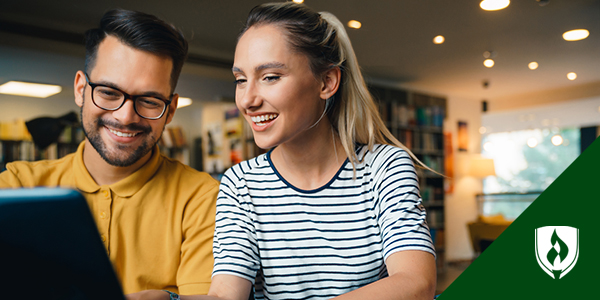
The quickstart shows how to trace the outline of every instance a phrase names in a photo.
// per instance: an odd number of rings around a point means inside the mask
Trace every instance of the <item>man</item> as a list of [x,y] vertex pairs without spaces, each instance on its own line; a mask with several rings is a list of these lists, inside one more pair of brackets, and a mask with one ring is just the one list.
[[212,269],[212,242],[216,198],[219,183],[209,176],[161,155],[156,145],[165,127],[172,119],[177,106],[178,96],[174,91],[187,51],[187,43],[180,32],[153,16],[138,12],[122,10],[112,10],[103,15],[99,28],[86,31],[86,70],[76,72],[74,84],[76,104],[81,108],[81,119],[86,138],[75,153],[54,161],[16,162],[7,165],[7,170],[0,174],[0,187],[57,186],[75,188],[84,195],[95,218],[102,240],[126,294],[152,289],[161,289],[184,294],[206,294],[210,285],[210,276]]

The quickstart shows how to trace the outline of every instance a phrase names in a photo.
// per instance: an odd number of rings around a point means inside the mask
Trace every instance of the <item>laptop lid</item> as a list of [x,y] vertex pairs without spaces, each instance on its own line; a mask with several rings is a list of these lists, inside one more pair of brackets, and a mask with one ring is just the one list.
[[74,190],[55,188],[34,188],[32,189],[14,189],[0,190],[0,275],[0,292],[8,298],[19,294],[29,299],[66,299],[71,300],[124,299],[121,287],[110,262],[87,204],[83,196]]

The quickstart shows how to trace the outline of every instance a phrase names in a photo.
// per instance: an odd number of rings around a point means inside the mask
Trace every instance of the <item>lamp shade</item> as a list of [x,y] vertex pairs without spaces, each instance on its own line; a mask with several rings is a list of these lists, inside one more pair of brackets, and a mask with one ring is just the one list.
[[477,177],[481,177],[481,178],[489,176],[496,176],[495,170],[494,163],[493,159],[487,158],[473,158],[471,162],[469,173],[472,176]]

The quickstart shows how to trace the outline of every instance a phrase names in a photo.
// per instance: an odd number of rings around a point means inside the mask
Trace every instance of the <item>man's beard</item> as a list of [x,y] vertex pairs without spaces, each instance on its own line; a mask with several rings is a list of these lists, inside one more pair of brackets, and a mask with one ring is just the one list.
[[[85,104],[85,99],[83,99],[83,104],[80,110],[80,116],[84,133],[92,146],[107,163],[113,166],[122,167],[131,166],[151,151],[157,143],[160,136],[156,138],[150,135],[153,129],[149,126],[144,126],[137,124],[131,124],[124,126],[118,123],[106,121],[101,118],[98,118],[89,124],[85,122],[83,115],[83,107]],[[137,149],[129,150],[129,155],[125,157],[116,153],[111,153],[104,142],[100,133],[100,131],[105,125],[118,130],[140,131],[139,135],[147,135],[147,137]],[[129,147],[126,145],[118,145],[116,150],[127,151]]]

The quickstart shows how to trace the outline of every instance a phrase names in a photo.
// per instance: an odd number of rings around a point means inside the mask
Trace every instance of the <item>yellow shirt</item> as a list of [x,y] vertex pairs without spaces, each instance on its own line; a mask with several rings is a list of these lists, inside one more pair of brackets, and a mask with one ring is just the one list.
[[46,186],[75,188],[84,195],[96,221],[102,240],[126,294],[148,289],[167,289],[184,294],[207,294],[210,284],[213,264],[212,243],[218,182],[209,176],[159,154],[158,146],[154,148],[152,157],[143,167],[126,178],[114,184],[98,186],[89,174],[83,162],[83,142],[77,151],[58,160],[8,163],[6,172],[0,173],[0,188]]

